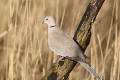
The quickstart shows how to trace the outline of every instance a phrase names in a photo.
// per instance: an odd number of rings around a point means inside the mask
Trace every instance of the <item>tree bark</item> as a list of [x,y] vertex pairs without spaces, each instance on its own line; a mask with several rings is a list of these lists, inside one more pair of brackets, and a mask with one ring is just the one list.
[[[90,41],[91,33],[91,29],[92,25],[94,22],[98,13],[104,2],[104,0],[91,0],[82,18],[73,38],[83,50],[84,52],[87,47]],[[69,60],[70,59],[65,58],[64,61],[60,61],[57,65],[57,63],[52,65],[51,67],[46,74],[42,79],[43,80],[67,80],[70,73],[73,69],[75,66],[77,62]]]

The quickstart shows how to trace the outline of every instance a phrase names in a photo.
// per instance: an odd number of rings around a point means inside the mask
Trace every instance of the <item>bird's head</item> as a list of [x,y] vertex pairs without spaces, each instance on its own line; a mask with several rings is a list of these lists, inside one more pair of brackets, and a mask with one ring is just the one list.
[[51,16],[46,16],[43,21],[42,24],[48,24],[48,26],[56,26],[56,24],[54,18]]

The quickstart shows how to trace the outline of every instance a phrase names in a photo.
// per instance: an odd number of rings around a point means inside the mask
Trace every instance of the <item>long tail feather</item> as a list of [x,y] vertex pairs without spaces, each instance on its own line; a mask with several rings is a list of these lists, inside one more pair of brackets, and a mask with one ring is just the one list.
[[91,67],[90,66],[90,65],[84,62],[80,61],[78,62],[88,71],[92,74],[97,78],[100,80],[102,80],[102,79],[98,73]]

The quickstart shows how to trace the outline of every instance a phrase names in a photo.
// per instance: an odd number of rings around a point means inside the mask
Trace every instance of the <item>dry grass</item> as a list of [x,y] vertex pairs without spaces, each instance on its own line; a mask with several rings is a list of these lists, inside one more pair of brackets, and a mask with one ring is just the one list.
[[[55,16],[57,25],[72,36],[73,36],[79,22],[89,2],[89,0],[77,0],[73,1],[65,0],[8,0],[1,0],[0,5],[0,80],[40,80],[41,77],[45,74],[52,64],[56,61],[57,57],[57,56],[50,51],[47,44],[47,27],[48,26],[40,24],[45,16],[50,15]],[[120,35],[119,31],[120,27],[120,17],[119,12],[120,14],[119,5],[120,1],[118,0],[106,0],[98,15],[96,20],[92,29],[92,36],[90,44],[86,51],[87,54],[90,59],[90,63],[103,78],[105,80],[120,80],[120,47]],[[69,80],[95,80],[93,76],[89,75],[89,73],[79,65],[77,65],[70,75]]]

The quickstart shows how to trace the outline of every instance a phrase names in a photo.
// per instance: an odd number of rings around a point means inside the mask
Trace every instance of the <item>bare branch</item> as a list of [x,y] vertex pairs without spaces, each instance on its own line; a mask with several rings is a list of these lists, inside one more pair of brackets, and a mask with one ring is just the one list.
[[[87,47],[90,41],[91,34],[91,30],[92,24],[93,24],[100,9],[104,2],[104,0],[91,0],[86,10],[86,13],[85,11],[83,18],[82,16],[82,20],[81,20],[76,32],[75,33],[74,38],[73,38],[80,46],[84,51]],[[70,73],[72,71],[76,64],[77,63],[68,59],[64,59],[63,63],[61,60],[58,64],[53,64],[50,69],[49,69],[47,73],[42,79],[43,80],[67,80]]]

